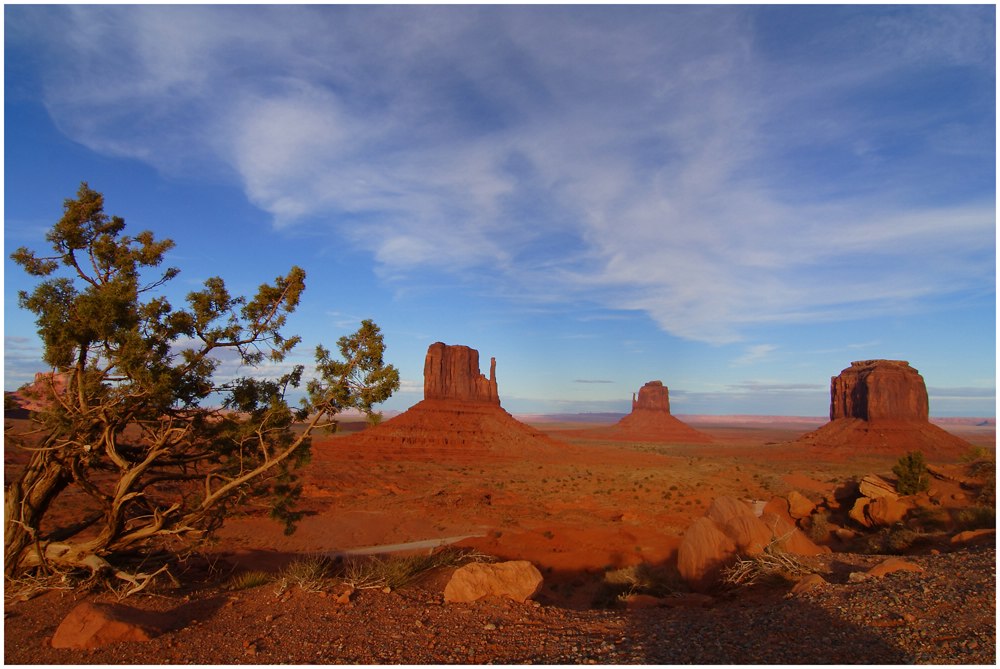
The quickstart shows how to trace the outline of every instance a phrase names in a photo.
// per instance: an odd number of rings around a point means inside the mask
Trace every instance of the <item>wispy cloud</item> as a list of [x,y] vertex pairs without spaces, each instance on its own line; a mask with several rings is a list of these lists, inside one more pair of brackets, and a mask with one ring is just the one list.
[[779,347],[771,344],[760,344],[747,347],[743,355],[733,360],[732,364],[738,366],[754,364],[766,359],[773,352]]
[[[995,211],[990,187],[971,188],[993,166],[992,115],[967,112],[993,101],[991,13],[979,10],[837,10],[837,22],[812,21],[797,37],[773,38],[779,16],[805,16],[806,8],[594,7],[79,7],[65,8],[8,7],[11,40],[44,51],[54,67],[43,72],[48,109],[68,136],[100,152],[137,158],[168,172],[229,172],[279,227],[323,229],[372,255],[383,278],[402,286],[427,267],[479,282],[509,299],[587,303],[645,312],[668,333],[709,343],[740,341],[754,325],[840,319],[924,309],[929,301],[972,289],[988,296],[994,289]],[[888,85],[902,81],[921,95],[921,74],[946,65],[959,74],[954,104],[895,105]],[[764,345],[750,348],[738,364],[747,364],[772,352]]]

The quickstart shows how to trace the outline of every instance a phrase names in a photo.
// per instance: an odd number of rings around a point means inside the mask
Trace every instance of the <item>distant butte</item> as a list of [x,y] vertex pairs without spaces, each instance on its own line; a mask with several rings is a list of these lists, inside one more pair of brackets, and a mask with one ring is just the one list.
[[671,415],[668,389],[660,380],[647,382],[633,398],[632,411],[609,429],[624,438],[641,441],[650,441],[692,443],[707,443],[713,441],[710,436],[693,428]]
[[537,456],[564,450],[565,446],[537,430],[518,421],[501,407],[496,378],[496,359],[491,357],[489,378],[480,373],[478,351],[467,346],[436,343],[429,345],[424,364],[424,399],[402,413],[355,436],[345,438],[357,453],[365,453],[367,457],[378,457],[417,460],[491,460]]
[[830,422],[818,429],[803,436],[796,441],[819,449],[847,454],[902,454],[918,449],[930,457],[956,457],[968,452],[971,444],[929,422],[929,401],[923,377],[905,361],[875,359],[855,362],[831,380]]

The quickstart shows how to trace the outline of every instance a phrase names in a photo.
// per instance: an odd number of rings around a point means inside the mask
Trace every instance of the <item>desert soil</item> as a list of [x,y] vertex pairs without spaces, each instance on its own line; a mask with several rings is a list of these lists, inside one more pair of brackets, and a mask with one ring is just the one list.
[[[711,444],[622,443],[581,437],[581,424],[537,424],[566,446],[558,457],[481,460],[456,455],[445,460],[414,459],[404,451],[353,449],[350,438],[334,437],[316,443],[306,473],[305,519],[290,538],[260,512],[231,519],[199,565],[192,562],[181,587],[129,598],[126,603],[141,609],[173,611],[180,627],[145,643],[128,642],[92,651],[55,650],[48,643],[58,623],[79,600],[115,601],[110,594],[55,591],[24,601],[5,600],[5,662],[10,664],[307,663],[926,663],[995,663],[995,551],[992,546],[958,549],[926,546],[907,558],[926,568],[924,573],[902,572],[854,583],[847,576],[882,561],[885,557],[841,551],[809,560],[831,583],[812,593],[790,596],[787,581],[716,593],[712,606],[641,610],[597,609],[592,606],[606,570],[636,564],[669,565],[684,530],[719,495],[765,500],[794,489],[816,499],[855,475],[890,472],[894,459],[856,453],[821,460],[787,443],[818,425],[791,424],[698,424],[717,441]],[[441,594],[449,573],[441,572],[397,591],[359,590],[348,604],[337,604],[332,587],[318,593],[268,584],[235,592],[222,587],[240,569],[278,570],[299,555],[333,554],[417,542],[422,546],[454,541],[502,559],[529,559],[541,569],[546,583],[535,603],[489,602],[444,605]],[[975,445],[995,448],[995,427],[946,426]],[[7,457],[8,476],[17,465],[16,458]]]

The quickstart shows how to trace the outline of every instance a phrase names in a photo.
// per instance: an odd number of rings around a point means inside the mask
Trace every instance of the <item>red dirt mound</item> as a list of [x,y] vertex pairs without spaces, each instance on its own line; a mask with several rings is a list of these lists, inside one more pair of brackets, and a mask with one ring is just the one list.
[[854,454],[904,454],[911,451],[921,450],[927,457],[953,459],[965,454],[973,447],[970,443],[928,422],[882,420],[868,421],[855,418],[842,418],[832,421],[817,430],[805,434],[795,442],[825,452],[840,452],[846,456]]
[[557,456],[567,450],[567,446],[518,421],[498,405],[448,400],[425,399],[401,414],[375,427],[337,441],[337,449],[341,457],[377,460],[445,461],[458,459],[464,461],[491,461],[519,458],[541,458]]

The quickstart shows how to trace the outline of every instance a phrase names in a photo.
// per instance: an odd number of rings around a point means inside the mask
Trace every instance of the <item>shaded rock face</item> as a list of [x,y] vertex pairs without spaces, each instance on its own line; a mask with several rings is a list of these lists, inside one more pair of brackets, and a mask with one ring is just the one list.
[[869,421],[885,419],[889,420],[928,421],[928,397],[925,384],[921,375],[905,361],[879,360],[853,361],[850,367],[831,379],[831,396],[830,419],[853,418]]
[[496,359],[491,357],[490,375],[488,379],[480,373],[478,351],[469,347],[460,345],[447,345],[441,342],[437,342],[429,346],[425,360],[424,375],[424,398],[430,400],[453,400],[465,402],[479,402],[500,405],[495,372]]
[[634,393],[632,404],[632,411],[641,410],[661,411],[670,414],[669,393],[668,388],[663,385],[661,380],[647,382],[639,391],[637,397]]

